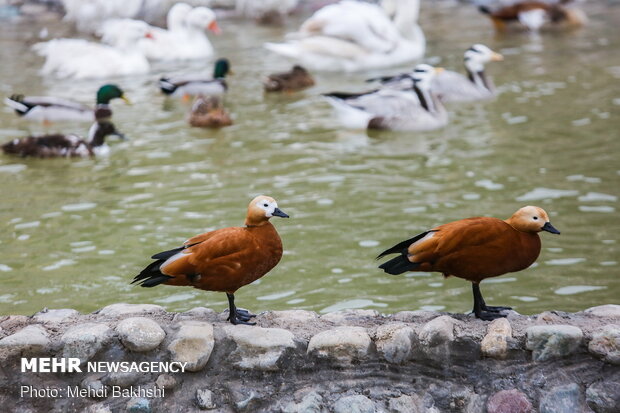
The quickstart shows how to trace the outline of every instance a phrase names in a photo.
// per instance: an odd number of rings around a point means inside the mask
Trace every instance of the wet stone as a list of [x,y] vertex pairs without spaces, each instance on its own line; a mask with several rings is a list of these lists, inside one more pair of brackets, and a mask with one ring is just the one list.
[[340,327],[318,333],[310,339],[307,352],[315,355],[320,358],[330,358],[342,363],[347,364],[353,361],[358,361],[364,359],[368,356],[372,342],[366,330],[361,327]]
[[234,341],[237,346],[236,350],[231,354],[230,358],[235,366],[241,369],[252,369],[268,371],[278,370],[278,363],[288,349],[295,349],[294,335],[290,331],[277,328],[263,328],[254,326],[238,325],[228,325],[223,328],[227,336]]
[[510,390],[502,390],[492,395],[487,402],[487,413],[533,413],[533,407],[525,394],[515,389]]
[[63,345],[63,357],[77,357],[83,363],[91,359],[110,339],[113,331],[105,324],[99,323],[86,323],[76,325],[65,332],[61,338]]
[[202,410],[211,410],[217,408],[213,400],[213,392],[208,389],[197,389],[196,394],[196,403],[198,407]]
[[539,413],[572,413],[581,412],[580,393],[579,387],[575,382],[567,385],[555,387],[541,397],[539,409]]
[[345,396],[337,400],[333,408],[334,413],[373,413],[376,411],[375,404],[368,398],[362,395],[354,395],[350,396]]
[[494,320],[488,325],[487,332],[481,343],[481,351],[484,356],[499,359],[503,359],[507,356],[508,350],[508,341],[512,336],[512,329],[509,321],[505,318],[499,318]]
[[20,355],[25,356],[39,354],[48,350],[51,343],[46,329],[39,325],[30,325],[11,335],[7,336],[0,340],[0,358],[10,357]]
[[535,361],[545,361],[550,359],[564,357],[573,353],[577,350],[583,339],[583,333],[578,327],[567,325],[541,325],[529,327],[526,331],[527,338],[526,347],[528,350],[532,350],[532,359]]
[[588,350],[605,361],[612,364],[620,365],[620,325],[610,324],[601,328],[593,333],[592,338],[588,345]]
[[593,384],[586,389],[586,404],[596,413],[615,413],[620,412],[620,382],[612,381],[602,381]]
[[168,345],[168,349],[171,355],[171,361],[180,362],[187,362],[186,370],[194,372],[202,369],[208,362],[214,346],[214,340],[213,327],[210,323],[197,321],[181,321],[179,330],[173,341]]
[[412,340],[415,334],[412,328],[402,323],[392,323],[381,325],[377,330],[375,336],[375,343],[378,351],[387,362],[398,364],[405,362],[410,356],[412,348]]
[[163,329],[154,321],[150,319],[142,317],[134,317],[125,319],[119,322],[116,328],[118,334],[121,341],[125,347],[132,351],[139,352],[145,352],[150,351],[158,347],[164,339],[166,335]]

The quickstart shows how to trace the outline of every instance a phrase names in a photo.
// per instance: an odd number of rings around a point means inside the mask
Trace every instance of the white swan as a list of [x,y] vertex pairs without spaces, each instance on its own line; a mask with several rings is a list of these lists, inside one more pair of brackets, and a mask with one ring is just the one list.
[[148,35],[148,24],[136,20],[133,24],[123,26],[118,36],[116,47],[87,41],[82,39],[56,39],[43,43],[34,44],[33,48],[39,54],[46,57],[46,61],[40,72],[44,75],[55,75],[60,78],[72,78],[76,79],[97,78],[148,73],[150,69],[149,63],[138,47],[138,41]]
[[436,129],[445,126],[448,120],[447,112],[435,94],[431,92],[432,83],[435,75],[443,70],[426,64],[419,64],[415,69],[411,77],[413,81],[413,89],[405,90],[386,88],[360,94],[335,93],[327,94],[329,102],[335,108],[338,119],[346,128],[363,129],[386,129],[400,131],[420,131]]
[[408,62],[422,57],[425,51],[425,37],[417,22],[419,10],[419,0],[384,0],[381,7],[373,4],[346,0],[321,8],[303,23],[299,31],[291,36],[296,37],[286,43],[266,43],[265,48],[295,60],[312,69],[334,71],[353,71],[387,67]]

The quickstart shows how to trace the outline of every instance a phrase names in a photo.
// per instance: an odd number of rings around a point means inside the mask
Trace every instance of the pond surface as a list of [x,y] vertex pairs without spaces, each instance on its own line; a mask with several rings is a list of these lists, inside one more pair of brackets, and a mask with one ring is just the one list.
[[[259,80],[266,74],[289,67],[289,63],[261,48],[264,41],[276,41],[297,27],[302,18],[294,18],[283,28],[265,28],[242,22],[221,21],[224,34],[213,40],[219,55],[230,58],[234,71],[227,103],[236,125],[217,131],[190,128],[185,121],[189,104],[164,99],[155,85],[161,73],[212,72],[204,63],[154,65],[150,76],[112,79],[126,90],[134,106],[114,102],[114,122],[131,140],[125,143],[111,142],[112,154],[105,160],[26,160],[0,156],[0,314],[36,312],[42,308],[73,308],[87,313],[114,302],[157,303],[175,312],[201,305],[221,310],[226,307],[225,294],[176,287],[140,288],[128,284],[156,252],[177,246],[191,235],[220,227],[242,225],[248,200],[260,193],[273,195],[292,219],[275,221],[286,250],[281,263],[266,277],[236,293],[238,305],[257,311],[301,308],[324,312],[345,308],[368,308],[386,312],[425,309],[465,312],[472,308],[470,283],[436,274],[414,273],[394,277],[377,270],[374,258],[383,249],[440,223],[471,216],[488,215],[506,218],[523,205],[534,204],[545,208],[562,235],[542,234],[543,249],[537,263],[528,270],[485,281],[481,287],[488,303],[512,306],[525,315],[551,309],[573,311],[600,304],[620,302],[620,205],[620,119],[620,62],[616,59],[620,41],[613,23],[620,21],[620,8],[589,3],[590,26],[574,32],[495,36],[489,23],[471,6],[424,2],[420,20],[428,40],[427,61],[460,70],[463,50],[479,41],[504,54],[505,61],[488,67],[502,94],[493,102],[450,106],[451,123],[442,130],[424,133],[361,132],[340,129],[320,93],[336,90],[364,91],[363,79],[377,74],[397,72],[408,67],[356,74],[316,74],[317,86],[300,94],[264,96]],[[100,82],[46,80],[36,73],[44,61],[29,50],[44,26],[52,36],[73,35],[62,23],[3,23],[0,27],[0,94],[59,95],[91,104]],[[0,142],[46,129],[18,118],[6,107],[0,109]],[[56,124],[50,129],[87,134],[88,124]]]

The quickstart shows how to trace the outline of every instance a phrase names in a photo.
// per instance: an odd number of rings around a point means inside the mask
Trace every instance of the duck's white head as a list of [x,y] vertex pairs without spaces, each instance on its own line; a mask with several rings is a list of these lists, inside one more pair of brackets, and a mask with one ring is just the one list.
[[469,71],[473,73],[481,72],[484,70],[485,64],[491,61],[502,61],[504,57],[500,54],[495,52],[488,47],[482,44],[473,44],[464,54],[464,64]]
[[419,64],[414,67],[411,77],[417,87],[421,90],[430,90],[433,80],[436,75],[444,70],[443,68],[437,68],[432,66],[428,64]]
[[251,226],[259,226],[267,222],[272,217],[277,217],[288,218],[289,216],[278,208],[278,204],[274,198],[264,195],[260,195],[253,199],[248,206],[248,210],[246,218],[246,225]]
[[221,32],[216,20],[216,16],[214,12],[210,9],[206,7],[195,7],[186,15],[185,22],[188,28],[191,28],[197,30],[209,30],[216,34],[220,34]]
[[542,208],[535,206],[525,206],[516,211],[506,222],[516,229],[523,232],[536,233],[543,231],[549,232],[553,234],[560,234],[560,231],[551,225],[548,215]]

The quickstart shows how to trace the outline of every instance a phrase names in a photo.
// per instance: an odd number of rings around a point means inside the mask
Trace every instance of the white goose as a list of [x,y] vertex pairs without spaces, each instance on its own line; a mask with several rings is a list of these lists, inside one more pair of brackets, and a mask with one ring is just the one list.
[[100,78],[148,73],[150,67],[146,58],[139,49],[138,41],[148,35],[148,25],[140,21],[134,21],[133,23],[119,28],[116,47],[87,41],[82,39],[55,39],[47,42],[35,44],[33,47],[38,54],[46,57],[46,61],[40,72],[44,75],[55,75],[60,78],[84,79],[89,78]]
[[132,19],[141,17],[146,18],[158,18],[166,0],[61,0],[66,13],[63,20],[74,22],[78,30],[82,32],[93,33],[100,29],[100,25],[105,21],[109,19],[122,19],[127,18]]
[[264,46],[272,51],[297,61],[311,69],[335,71],[354,71],[393,66],[411,61],[423,56],[425,51],[425,37],[417,22],[419,11],[419,0],[383,0],[382,7],[373,4],[346,0],[321,8],[303,23],[298,33],[294,34],[295,39],[280,44],[268,43]]
[[385,88],[361,94],[333,93],[325,95],[336,110],[340,122],[347,128],[361,129],[386,129],[400,131],[420,131],[436,129],[445,126],[448,120],[447,112],[435,94],[431,92],[432,83],[435,75],[444,70],[425,64],[418,64],[411,76],[413,83],[413,88],[409,90],[401,90],[389,88]]
[[[497,95],[492,79],[486,76],[485,69],[485,63],[504,60],[502,55],[481,44],[474,44],[464,54],[464,60],[467,76],[454,71],[444,71],[436,76],[433,81],[432,90],[443,102],[465,102],[489,99]],[[411,74],[401,74],[394,76],[389,76],[371,79],[369,81],[378,80],[387,88],[404,90],[412,87]]]

